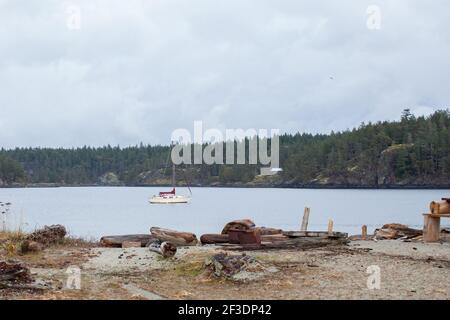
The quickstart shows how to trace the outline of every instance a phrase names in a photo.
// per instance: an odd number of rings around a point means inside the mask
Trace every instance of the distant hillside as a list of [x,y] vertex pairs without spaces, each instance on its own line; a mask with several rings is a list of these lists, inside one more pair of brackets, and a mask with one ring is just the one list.
[[[260,169],[258,165],[212,165],[184,166],[177,168],[178,175],[195,185],[204,186],[266,186],[289,187],[367,187],[378,188],[408,186],[413,187],[450,187],[450,110],[438,111],[427,117],[416,117],[405,109],[400,121],[363,124],[353,130],[336,133],[315,135],[307,134],[284,135],[280,137],[280,163],[284,171],[277,176],[265,177],[258,176]],[[85,185],[161,185],[170,183],[171,168],[165,168],[170,148],[166,146],[140,146],[124,148],[114,147],[64,149],[30,148],[20,148],[12,150],[0,150],[0,185],[25,184]]]

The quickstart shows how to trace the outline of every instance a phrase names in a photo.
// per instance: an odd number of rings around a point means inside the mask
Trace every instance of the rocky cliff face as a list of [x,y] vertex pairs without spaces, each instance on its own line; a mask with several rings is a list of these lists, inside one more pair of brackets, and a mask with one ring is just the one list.
[[169,185],[172,183],[171,180],[171,176],[166,175],[163,169],[159,169],[161,170],[148,171],[140,173],[137,178],[137,184],[140,185]]
[[396,176],[394,170],[395,166],[395,162],[402,153],[408,154],[414,146],[413,144],[399,144],[391,146],[383,151],[380,156],[378,163],[377,172],[377,184],[382,186],[385,185],[406,185],[415,183],[414,179],[404,177],[400,177]]
[[[158,169],[160,170],[147,171],[140,173],[137,178],[136,183],[138,185],[146,186],[147,185],[172,185],[172,175],[170,170]],[[199,185],[208,184],[208,182],[200,181],[198,177],[198,169],[191,169],[187,170],[183,168],[177,168],[176,171],[177,180],[176,182],[178,186],[184,186],[188,183],[191,185]],[[187,182],[185,177],[189,178],[188,182]]]
[[122,183],[119,179],[119,178],[116,174],[112,172],[107,172],[109,173],[106,173],[99,178],[99,182],[101,185],[108,186],[118,186],[122,185]]

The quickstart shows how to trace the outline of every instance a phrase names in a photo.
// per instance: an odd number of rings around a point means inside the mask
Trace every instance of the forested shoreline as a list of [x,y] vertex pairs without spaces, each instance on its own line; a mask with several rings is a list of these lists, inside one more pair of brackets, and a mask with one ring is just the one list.
[[[296,187],[382,188],[411,187],[427,188],[436,187],[450,187],[450,110],[439,110],[428,117],[417,117],[405,109],[399,121],[382,122],[362,124],[357,128],[341,132],[315,135],[304,133],[280,135],[280,165],[284,171],[274,176],[263,177],[259,175],[261,167],[257,165],[185,165],[177,167],[180,184],[188,183],[195,186]],[[138,186],[165,185],[170,183],[171,169],[167,165],[170,146],[153,146],[141,144],[136,146],[123,148],[108,146],[96,148],[86,147],[69,149],[57,148],[21,148],[0,150],[0,186],[44,186],[117,185]]]

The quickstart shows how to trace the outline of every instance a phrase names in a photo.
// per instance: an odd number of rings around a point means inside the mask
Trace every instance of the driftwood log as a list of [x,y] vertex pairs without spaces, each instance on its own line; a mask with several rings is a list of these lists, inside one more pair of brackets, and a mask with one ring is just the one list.
[[[285,231],[281,234],[274,234],[261,236],[261,244],[232,244],[222,243],[221,246],[226,250],[239,250],[243,251],[248,250],[267,250],[298,249],[303,250],[328,246],[338,246],[346,244],[349,242],[347,233],[333,232],[332,233],[326,232],[296,231]],[[209,235],[208,240],[214,240],[215,239],[224,240],[224,237],[218,237],[218,235]]]
[[265,235],[261,236],[261,241],[264,243],[266,243],[281,242],[289,240],[289,237],[286,236],[282,234],[274,234],[272,235]]
[[229,238],[228,234],[205,234],[200,237],[201,244],[212,244],[229,243]]
[[[220,234],[206,234],[201,236],[200,240],[202,244],[219,244],[228,243],[230,242],[229,235],[225,234],[226,235]],[[284,241],[289,239],[289,237],[285,236],[282,234],[274,234],[270,235],[261,235],[261,241],[264,242],[275,242]]]
[[[334,232],[330,233],[326,232],[302,231],[282,231],[282,233],[268,232],[270,234],[261,235],[261,243],[280,243],[299,238],[326,239],[348,239],[348,233]],[[225,244],[230,242],[229,235],[225,234],[206,234],[201,236],[201,244]],[[279,230],[277,229],[265,229],[268,230]]]
[[348,243],[348,238],[341,238],[307,237],[300,237],[283,241],[271,242],[264,242],[258,245],[251,245],[253,244],[245,245],[222,245],[224,250],[242,251],[251,250],[272,250],[293,249],[297,249],[304,250],[317,248],[321,247],[332,246],[340,246]]
[[130,241],[124,241],[122,244],[122,248],[138,248],[142,247],[142,242],[134,241],[136,242]]
[[281,229],[271,228],[261,227],[257,227],[256,230],[258,230],[261,236],[272,235],[279,235],[283,233],[283,230]]
[[186,232],[181,232],[173,230],[156,227],[151,227],[150,231],[153,237],[157,238],[160,242],[169,242],[175,245],[180,246],[193,246],[197,245],[198,241],[196,235],[192,233]]
[[115,247],[119,248],[122,247],[123,243],[126,242],[130,243],[131,242],[137,242],[141,243],[141,247],[145,247],[147,243],[151,241],[152,240],[157,240],[154,236],[146,234],[137,234],[135,235],[129,235],[109,236],[105,236],[101,238],[100,242],[102,246],[109,247]]
[[169,258],[174,256],[175,255],[177,251],[177,247],[173,244],[168,242],[159,243],[159,241],[157,242],[149,243],[148,247],[150,251],[157,253],[161,255],[165,258]]
[[227,223],[221,233],[224,234],[228,234],[230,230],[244,230],[242,231],[249,230],[255,228],[255,224],[252,220],[248,219],[245,219],[241,220],[237,220]]
[[347,233],[337,232],[332,232],[331,234],[327,232],[309,231],[286,231],[282,234],[290,238],[347,238],[348,234]]

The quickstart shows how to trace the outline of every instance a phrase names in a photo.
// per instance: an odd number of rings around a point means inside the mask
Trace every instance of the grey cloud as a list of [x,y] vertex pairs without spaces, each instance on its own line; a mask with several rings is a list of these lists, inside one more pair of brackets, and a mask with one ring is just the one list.
[[[150,143],[168,143],[172,130],[182,127],[191,129],[195,120],[204,120],[206,127],[231,128],[278,128],[283,132],[326,132],[358,126],[361,122],[398,118],[402,109],[408,107],[423,115],[449,105],[450,93],[447,88],[450,78],[450,23],[447,17],[450,7],[447,0],[433,0],[426,3],[420,0],[376,1],[382,11],[382,28],[378,31],[369,31],[366,26],[366,8],[372,1],[279,1],[141,0],[85,0],[61,2],[56,0],[14,1],[2,0],[0,7],[0,146],[66,146]],[[70,30],[66,27],[67,7],[71,4],[81,7],[81,30]]]

